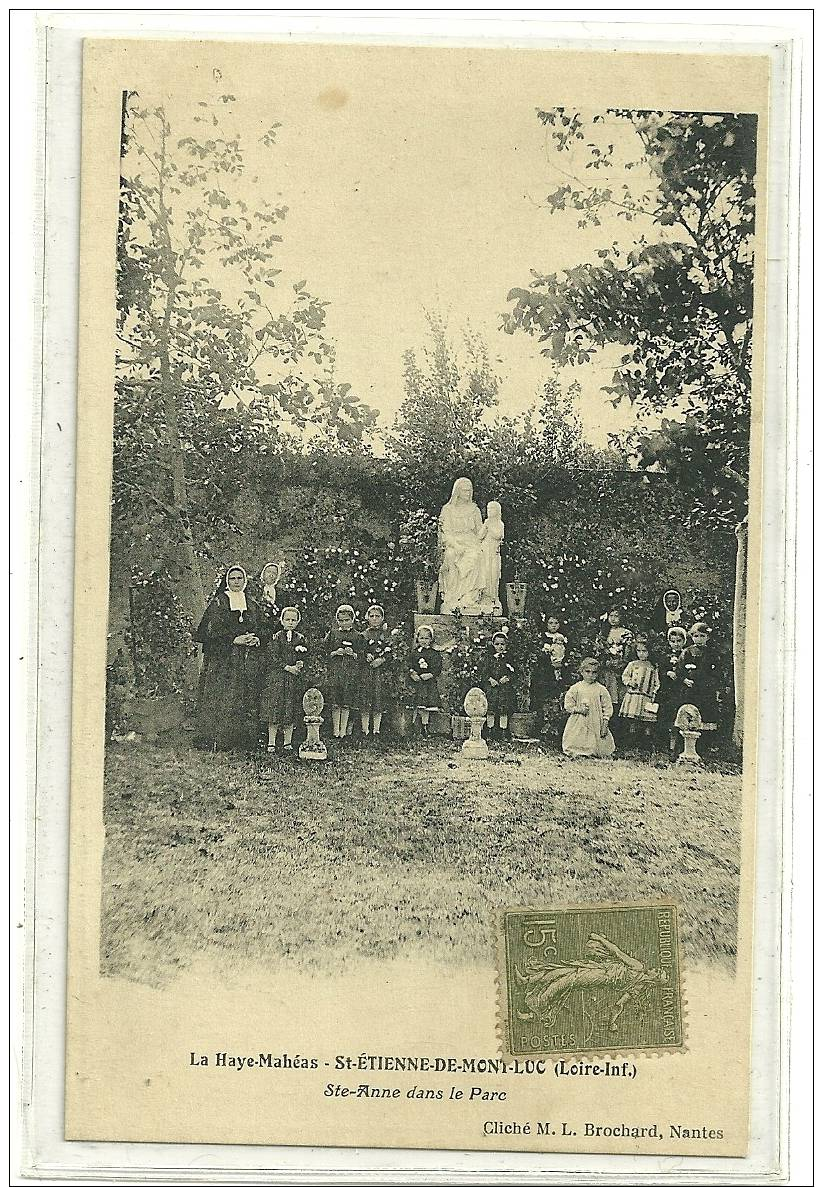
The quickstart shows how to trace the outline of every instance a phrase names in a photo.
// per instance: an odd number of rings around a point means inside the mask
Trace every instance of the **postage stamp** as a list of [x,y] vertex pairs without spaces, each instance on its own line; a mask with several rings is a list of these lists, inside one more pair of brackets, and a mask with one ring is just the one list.
[[512,1056],[570,1052],[683,1048],[683,1009],[681,979],[681,955],[676,903],[659,901],[646,904],[605,904],[503,910],[500,924],[501,1000],[504,1045]]

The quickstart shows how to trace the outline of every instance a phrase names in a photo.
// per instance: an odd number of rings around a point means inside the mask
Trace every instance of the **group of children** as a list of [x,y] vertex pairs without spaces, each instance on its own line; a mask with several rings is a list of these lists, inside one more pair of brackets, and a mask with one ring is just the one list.
[[[299,629],[302,615],[296,606],[278,607],[276,580],[267,582],[278,567],[272,562],[261,573],[262,594],[256,599],[247,594],[248,577],[243,567],[235,565],[227,570],[225,586],[212,597],[194,637],[203,650],[194,743],[204,748],[228,749],[238,746],[252,746],[264,731],[268,751],[273,754],[281,743],[284,753],[292,751],[295,726],[303,720],[302,696],[306,690],[311,643]],[[381,605],[371,605],[366,612],[364,630],[357,630],[354,608],[346,603],[337,609],[333,624],[317,650],[325,666],[324,694],[330,713],[333,738],[341,739],[352,733],[352,712],[359,712],[362,735],[380,737],[384,714],[397,695],[397,675],[405,675],[411,694],[411,708],[424,736],[428,733],[431,714],[442,708],[438,681],[443,665],[430,628],[421,626],[411,651],[400,660],[396,643],[398,632],[390,632]]]
[[716,724],[718,716],[718,685],[716,660],[709,645],[710,630],[704,621],[695,621],[686,630],[679,592],[669,589],[662,597],[658,620],[647,630],[633,632],[624,625],[622,609],[614,606],[600,621],[588,622],[576,651],[583,657],[575,669],[581,679],[574,681],[575,666],[568,661],[568,642],[556,617],[547,619],[545,641],[531,680],[531,707],[539,714],[542,732],[558,739],[566,754],[604,757],[614,753],[616,742],[627,747],[664,747],[674,759],[682,742],[674,721],[682,704],[695,704],[705,724]]
[[[443,710],[439,684],[443,663],[430,626],[420,625],[410,651],[402,645],[402,631],[389,629],[382,606],[369,606],[363,629],[357,629],[354,607],[342,604],[321,644],[312,644],[300,630],[301,614],[295,606],[278,607],[278,566],[271,562],[262,571],[260,596],[247,595],[248,576],[240,565],[228,568],[224,587],[212,597],[194,638],[204,649],[194,743],[216,749],[255,745],[262,733],[269,752],[292,750],[295,726],[303,720],[302,697],[308,685],[310,659],[323,661],[326,678],[320,682],[330,715],[332,737],[342,740],[353,731],[353,714],[359,713],[362,735],[380,738],[385,713],[402,697],[422,735],[427,736],[432,714]],[[615,752],[614,723],[620,722],[619,740],[631,744],[651,743],[661,729],[673,754],[678,740],[673,721],[680,705],[696,703],[705,721],[716,720],[717,701],[706,624],[694,623],[689,633],[676,621],[681,615],[669,607],[666,624],[667,653],[656,662],[649,633],[632,633],[623,624],[621,611],[614,607],[577,650],[583,659],[574,670],[559,619],[547,619],[545,641],[530,678],[530,701],[544,735],[570,755],[605,756]],[[508,633],[504,629],[493,634],[481,664],[480,681],[488,702],[487,732],[504,737],[517,706],[518,673],[510,655]],[[670,604],[677,591],[667,591],[662,605]]]

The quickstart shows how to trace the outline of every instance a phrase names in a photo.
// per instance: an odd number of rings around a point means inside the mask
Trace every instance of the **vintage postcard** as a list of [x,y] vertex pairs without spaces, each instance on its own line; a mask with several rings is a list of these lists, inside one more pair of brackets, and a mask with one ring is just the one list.
[[763,54],[117,38],[87,40],[84,52],[77,504],[66,1137],[81,1140],[741,1157],[748,1151],[758,684],[769,57]]

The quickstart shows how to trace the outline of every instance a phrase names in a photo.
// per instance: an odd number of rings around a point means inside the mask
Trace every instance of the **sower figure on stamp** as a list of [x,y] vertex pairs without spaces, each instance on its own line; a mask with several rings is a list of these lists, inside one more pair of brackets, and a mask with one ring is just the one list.
[[604,988],[622,990],[609,1015],[609,1030],[616,1033],[618,1020],[629,1002],[636,1002],[652,987],[666,984],[669,979],[664,969],[649,968],[600,934],[592,932],[583,951],[584,960],[553,963],[536,960],[526,961],[523,967],[514,969],[517,982],[523,989],[523,998],[526,1010],[516,1012],[521,1020],[539,1019],[553,1024],[558,1010],[566,1007],[573,992]]

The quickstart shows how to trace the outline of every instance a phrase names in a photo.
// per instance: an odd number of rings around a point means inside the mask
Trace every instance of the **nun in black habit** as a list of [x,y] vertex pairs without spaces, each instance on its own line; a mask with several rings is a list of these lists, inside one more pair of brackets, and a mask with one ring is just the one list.
[[246,593],[247,575],[242,567],[234,565],[227,570],[225,585],[217,591],[210,601],[194,637],[203,649],[203,665],[199,688],[194,741],[200,748],[221,750],[252,747],[256,742],[259,729],[260,637],[262,622],[260,610]]

